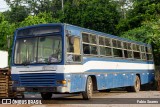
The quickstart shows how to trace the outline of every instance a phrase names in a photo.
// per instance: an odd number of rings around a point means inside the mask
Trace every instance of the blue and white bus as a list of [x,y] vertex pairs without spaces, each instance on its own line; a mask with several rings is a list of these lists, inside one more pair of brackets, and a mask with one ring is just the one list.
[[58,23],[60,24],[43,24],[31,26],[20,28],[15,31],[14,37],[11,67],[11,71],[13,83],[13,89],[18,92],[40,92],[43,99],[47,99],[51,98],[53,93],[82,93],[83,99],[89,99],[92,97],[93,91],[99,90],[100,91],[108,91],[112,88],[121,87],[125,87],[129,91],[137,92],[140,91],[140,85],[148,83],[154,80],[154,65],[152,52],[151,45],[143,43],[130,40],[116,36],[80,27],[68,24]]

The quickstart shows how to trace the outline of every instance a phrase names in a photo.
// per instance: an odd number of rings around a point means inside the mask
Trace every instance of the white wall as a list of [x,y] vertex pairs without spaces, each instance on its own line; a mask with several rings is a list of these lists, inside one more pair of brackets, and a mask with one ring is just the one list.
[[8,52],[6,51],[0,51],[0,68],[4,68],[8,66]]

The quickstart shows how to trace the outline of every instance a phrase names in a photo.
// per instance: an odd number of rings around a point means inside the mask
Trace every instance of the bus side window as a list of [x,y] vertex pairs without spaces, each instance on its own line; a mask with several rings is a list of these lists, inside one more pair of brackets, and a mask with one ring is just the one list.
[[83,44],[83,53],[86,54],[90,54],[90,48],[88,44]]
[[72,36],[67,36],[66,40],[67,38],[67,62],[81,62],[81,58],[80,45],[80,38]]
[[74,45],[73,47],[74,43],[74,38],[72,37],[67,37],[67,46],[68,44],[67,48],[67,52],[74,52]]

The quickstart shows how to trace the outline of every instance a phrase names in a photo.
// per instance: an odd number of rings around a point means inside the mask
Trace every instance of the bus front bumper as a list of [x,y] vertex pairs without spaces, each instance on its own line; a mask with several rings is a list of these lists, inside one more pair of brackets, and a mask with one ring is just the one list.
[[13,87],[13,91],[20,92],[52,92],[55,93],[53,92],[57,93],[55,92],[60,93],[69,93],[70,91],[69,87],[65,86],[60,86],[56,87]]

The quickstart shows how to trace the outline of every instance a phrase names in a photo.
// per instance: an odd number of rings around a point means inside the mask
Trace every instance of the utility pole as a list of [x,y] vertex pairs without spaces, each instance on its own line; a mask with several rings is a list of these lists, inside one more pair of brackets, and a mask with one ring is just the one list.
[[64,11],[63,7],[64,9],[64,1],[63,0],[61,1],[62,5],[62,11]]

